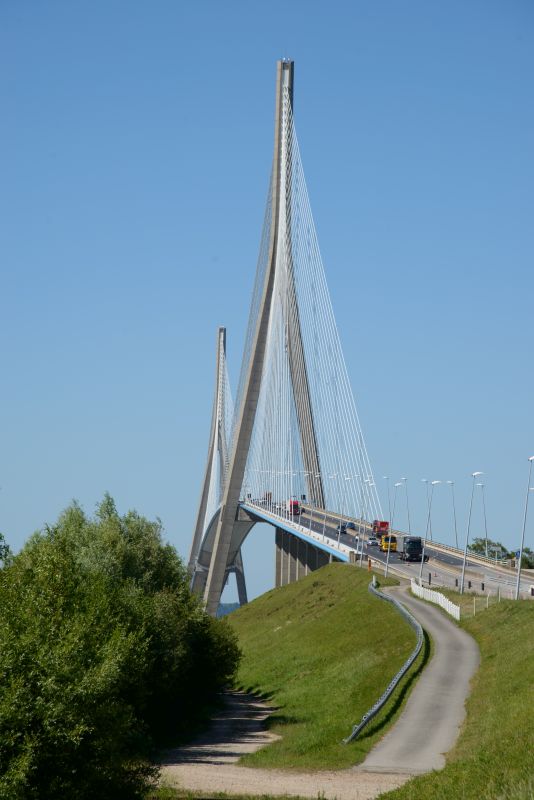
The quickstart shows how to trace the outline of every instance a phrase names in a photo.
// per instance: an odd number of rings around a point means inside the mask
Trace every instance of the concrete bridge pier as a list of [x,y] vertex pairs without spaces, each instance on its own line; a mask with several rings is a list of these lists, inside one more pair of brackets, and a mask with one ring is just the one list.
[[275,534],[275,550],[276,554],[275,571],[275,588],[291,583],[304,577],[310,572],[314,571],[329,563],[329,557],[326,552],[278,527]]

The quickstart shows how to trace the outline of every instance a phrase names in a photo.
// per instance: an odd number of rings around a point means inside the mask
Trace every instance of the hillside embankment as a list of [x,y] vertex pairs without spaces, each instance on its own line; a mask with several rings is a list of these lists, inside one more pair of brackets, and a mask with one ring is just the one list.
[[[381,679],[387,668],[377,660],[388,648],[390,637],[404,630],[405,642],[396,641],[398,665],[413,646],[413,635],[392,609],[367,594],[368,575],[337,564],[281,590],[272,591],[229,618],[240,636],[245,655],[239,678],[241,687],[263,693],[276,708],[268,731],[284,737],[240,762],[246,766],[230,765],[238,782],[222,782],[227,766],[219,765],[219,781],[209,789],[250,796],[289,794],[315,798],[320,790],[328,798],[367,798],[380,796],[392,800],[450,800],[533,800],[534,784],[531,755],[534,750],[534,604],[504,602],[461,624],[480,646],[481,661],[466,705],[467,714],[458,739],[441,770],[413,778],[408,774],[374,774],[361,771],[365,764],[338,772],[341,767],[361,762],[382,736],[397,719],[414,678],[408,678],[382,719],[375,719],[357,742],[346,747],[339,742],[382,690]],[[366,695],[361,708],[340,711],[339,705],[353,703],[359,692]],[[353,631],[352,645],[337,648],[336,640]],[[347,665],[346,651],[357,651],[356,661]],[[326,704],[315,708],[317,693],[327,697]],[[337,592],[347,580],[347,594]],[[374,642],[372,651],[366,652],[366,641]],[[398,668],[391,662],[387,678]],[[331,734],[342,718],[342,730]],[[323,755],[314,761],[314,751]],[[380,744],[369,757],[380,752]],[[181,786],[194,786],[182,780]],[[327,712],[331,700],[332,716]],[[343,621],[349,608],[347,624]]]

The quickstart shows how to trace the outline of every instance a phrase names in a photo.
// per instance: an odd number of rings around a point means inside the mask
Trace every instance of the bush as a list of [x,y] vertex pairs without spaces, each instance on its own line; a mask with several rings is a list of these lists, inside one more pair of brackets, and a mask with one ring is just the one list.
[[142,797],[156,774],[148,759],[153,747],[170,734],[183,736],[234,673],[239,655],[234,635],[224,623],[208,618],[188,589],[188,575],[174,549],[162,543],[160,522],[149,522],[132,511],[120,518],[110,497],[106,495],[94,519],[88,519],[76,503],[66,510],[55,525],[33,536],[21,553],[0,571],[0,601],[3,613],[0,623],[0,797],[80,800],[97,797],[101,800]]

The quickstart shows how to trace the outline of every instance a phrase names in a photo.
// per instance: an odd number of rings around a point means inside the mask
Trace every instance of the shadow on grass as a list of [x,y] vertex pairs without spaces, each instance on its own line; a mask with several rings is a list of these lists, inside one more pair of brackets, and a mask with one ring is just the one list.
[[277,689],[272,690],[268,692],[262,691],[256,687],[252,686],[250,687],[246,687],[243,685],[239,685],[235,687],[237,691],[243,692],[254,697],[259,700],[266,702],[270,702],[274,697],[277,691]]
[[423,629],[424,640],[422,654],[417,669],[410,673],[408,679],[405,678],[402,687],[389,708],[386,714],[375,724],[370,723],[370,726],[365,731],[356,741],[360,741],[370,738],[383,729],[393,718],[403,703],[406,696],[413,684],[419,676],[429,660],[431,650],[429,638],[427,632]]
[[[283,725],[298,724],[303,721],[300,717],[277,713],[272,713],[265,719],[264,724],[268,730],[277,725]],[[268,692],[261,691],[256,687],[251,686],[247,687],[239,685],[236,689],[254,697],[263,702],[270,703],[275,697],[277,690],[272,690]],[[274,712],[279,712],[280,706],[272,706]]]

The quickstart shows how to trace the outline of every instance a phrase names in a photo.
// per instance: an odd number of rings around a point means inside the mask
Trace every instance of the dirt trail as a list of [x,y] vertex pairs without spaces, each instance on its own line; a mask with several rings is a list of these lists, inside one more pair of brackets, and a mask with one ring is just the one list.
[[237,766],[238,759],[246,753],[252,752],[279,738],[265,730],[265,721],[273,709],[253,697],[237,692],[228,693],[226,707],[214,719],[210,729],[187,746],[168,751],[162,761],[162,784],[201,792],[207,796],[218,791],[231,794],[274,795],[290,795],[315,798],[320,792],[329,800],[369,800],[390,789],[396,788],[410,778],[410,774],[378,774],[361,772],[354,769],[339,771],[326,771],[307,774],[277,770],[267,770]]

